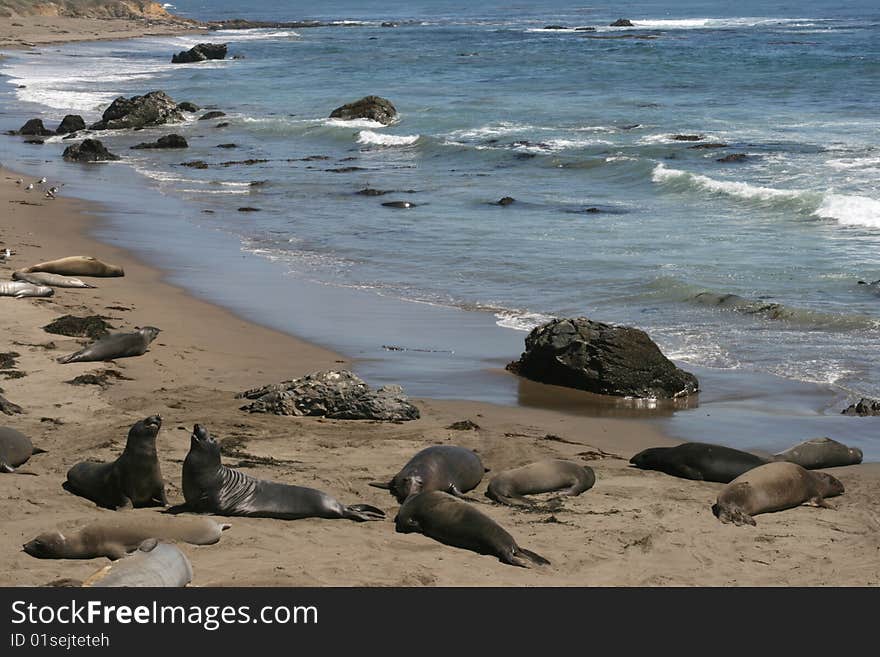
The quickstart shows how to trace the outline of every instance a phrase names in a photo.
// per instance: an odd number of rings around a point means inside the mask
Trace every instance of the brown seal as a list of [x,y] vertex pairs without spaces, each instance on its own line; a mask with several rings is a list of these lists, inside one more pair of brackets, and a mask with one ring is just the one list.
[[773,460],[795,463],[809,470],[823,468],[858,464],[862,462],[863,456],[862,449],[852,448],[826,437],[822,437],[805,441],[782,452],[773,455]]
[[[17,467],[27,462],[33,454],[43,453],[46,451],[34,447],[30,439],[20,432],[9,427],[0,427],[0,473],[15,473]],[[20,474],[35,474],[28,472],[20,471]]]
[[793,508],[805,503],[813,506],[831,508],[824,498],[844,494],[844,485],[828,473],[809,471],[797,464],[785,462],[773,462],[750,470],[732,481],[719,493],[716,503],[712,507],[713,514],[721,521],[727,523],[756,525],[753,515]]
[[441,490],[460,497],[478,485],[486,471],[479,456],[472,450],[457,446],[440,445],[426,448],[417,453],[404,466],[389,482],[370,482],[370,486],[389,490],[399,503],[403,503],[408,497],[420,492],[434,490]]
[[140,356],[147,352],[149,346],[161,331],[157,328],[148,326],[131,333],[122,333],[112,334],[97,340],[88,346],[74,353],[58,358],[58,362],[64,364],[82,362],[108,361],[120,358]]
[[576,496],[590,489],[594,484],[596,479],[593,470],[589,467],[570,461],[555,459],[547,459],[517,468],[504,471],[492,478],[487,489],[486,496],[495,501],[503,504],[532,506],[536,504],[523,495],[551,492],[558,492],[563,495]]
[[50,261],[44,262],[18,270],[22,273],[46,272],[66,276],[118,277],[125,274],[121,267],[103,262],[91,256],[72,256]]

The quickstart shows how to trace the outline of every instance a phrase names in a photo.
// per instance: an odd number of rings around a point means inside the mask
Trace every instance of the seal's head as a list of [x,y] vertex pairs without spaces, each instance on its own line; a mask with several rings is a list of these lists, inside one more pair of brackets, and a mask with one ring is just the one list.
[[412,505],[403,505],[399,510],[397,515],[395,518],[395,530],[399,533],[415,533],[420,532],[420,527],[418,522],[412,514]]
[[818,471],[812,471],[811,473],[819,483],[821,494],[822,492],[823,497],[831,497],[838,496],[844,493],[845,491],[844,485],[836,478],[829,474]]
[[659,464],[661,455],[669,448],[660,448],[650,448],[642,451],[633,456],[629,462],[634,466],[645,469],[655,469]]
[[408,475],[406,476],[393,478],[389,486],[390,492],[394,495],[397,500],[401,504],[410,497],[417,494],[422,491],[423,485],[423,480],[421,476],[415,475]]
[[148,344],[155,340],[158,335],[161,331],[161,329],[154,327],[150,326],[146,326],[139,329],[139,331],[144,338],[146,339]]
[[60,531],[52,531],[41,534],[32,540],[26,543],[22,547],[23,551],[36,558],[51,558],[63,555],[66,544],[66,538]]
[[858,464],[862,463],[863,457],[863,453],[861,449],[857,448],[849,448],[849,453],[853,464]]
[[146,418],[134,424],[131,428],[128,435],[129,440],[135,439],[143,441],[154,442],[157,435],[161,427],[162,421],[160,415],[155,415]]
[[220,444],[212,437],[204,426],[196,424],[193,429],[191,437],[191,444],[190,451],[186,459],[187,463],[194,465],[220,465]]

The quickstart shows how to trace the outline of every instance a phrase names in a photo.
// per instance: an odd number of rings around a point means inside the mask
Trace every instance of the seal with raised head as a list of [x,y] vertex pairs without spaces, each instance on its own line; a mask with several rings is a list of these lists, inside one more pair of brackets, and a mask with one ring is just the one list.
[[[34,447],[30,439],[22,433],[10,427],[0,427],[0,473],[15,473],[17,467],[28,461],[32,455],[46,452],[44,450]],[[21,474],[35,474],[33,473],[25,473]]]
[[116,277],[124,276],[124,271],[121,267],[103,262],[91,256],[71,256],[55,260],[40,263],[21,269],[20,272],[25,273],[44,272],[67,276]]
[[43,272],[36,272],[30,273],[17,271],[12,274],[13,280],[27,282],[39,286],[44,286],[66,288],[94,288],[95,286],[87,283],[78,278]]
[[222,465],[219,445],[203,426],[196,424],[192,432],[190,449],[184,462],[182,482],[185,503],[168,509],[169,514],[188,511],[229,516],[265,517],[291,520],[304,518],[347,519],[357,521],[384,520],[385,514],[380,509],[364,504],[344,505],[328,494],[316,489],[262,480]]
[[813,506],[831,508],[824,498],[844,494],[844,485],[838,480],[825,472],[809,471],[794,463],[782,462],[773,462],[752,469],[729,483],[719,494],[716,502],[712,507],[713,514],[721,521],[727,523],[756,525],[753,515],[793,508],[805,503]]
[[641,469],[657,470],[673,476],[694,480],[728,483],[745,472],[769,462],[768,460],[754,454],[718,445],[696,442],[689,442],[673,447],[662,447],[645,449],[631,458],[630,463]]
[[399,503],[403,503],[408,497],[423,491],[440,490],[459,496],[477,487],[486,471],[479,456],[471,450],[457,446],[440,445],[425,448],[412,457],[396,475],[388,483],[372,482],[370,486],[389,490]]
[[230,524],[222,524],[206,517],[170,516],[153,512],[116,514],[111,518],[103,518],[71,532],[63,532],[56,530],[45,532],[23,545],[23,551],[36,558],[73,559],[89,559],[99,557],[106,557],[112,560],[121,558],[138,547],[147,538],[178,541],[199,545],[210,545],[218,542],[223,531],[229,528]]
[[147,352],[150,345],[160,332],[159,328],[147,326],[130,333],[122,333],[112,334],[97,340],[88,346],[74,353],[58,358],[58,362],[63,364],[81,362],[107,361],[120,358],[140,356]]
[[863,456],[862,450],[858,448],[852,448],[826,437],[821,437],[805,441],[782,452],[773,455],[773,460],[795,463],[807,469],[817,469],[858,464],[862,462]]
[[8,296],[17,298],[34,297],[48,297],[54,295],[54,290],[50,287],[42,285],[37,285],[24,281],[4,281],[0,283],[0,296]]
[[592,488],[596,479],[592,468],[571,461],[555,459],[547,459],[516,468],[503,471],[491,479],[485,496],[499,503],[515,506],[521,505],[534,506],[536,503],[523,495],[551,492],[558,492],[563,495],[576,496]]
[[175,545],[161,542],[153,537],[142,542],[134,553],[101,569],[82,582],[84,587],[185,587],[192,579],[192,566],[185,554]]
[[164,489],[164,483],[156,450],[156,438],[161,426],[161,416],[155,415],[135,423],[129,431],[125,448],[120,456],[112,463],[81,462],[73,466],[68,472],[64,488],[70,492],[95,502],[99,506],[111,509],[133,507],[166,506],[167,500]]
[[518,546],[512,536],[494,520],[471,505],[446,492],[434,490],[416,494],[408,498],[401,507],[395,520],[396,531],[400,533],[419,533],[445,544],[474,551],[480,554],[493,555],[504,563],[527,568],[537,565],[549,565],[549,561],[542,556]]

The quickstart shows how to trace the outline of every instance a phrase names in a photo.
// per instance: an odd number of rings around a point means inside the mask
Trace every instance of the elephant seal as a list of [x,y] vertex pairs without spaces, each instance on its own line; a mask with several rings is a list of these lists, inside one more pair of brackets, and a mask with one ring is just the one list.
[[434,490],[416,494],[408,498],[400,508],[395,520],[396,531],[400,533],[418,532],[445,544],[474,551],[480,554],[494,555],[503,563],[527,568],[537,565],[549,565],[550,561],[535,553],[519,547],[511,535],[492,519],[471,505],[446,492]]
[[123,268],[103,262],[91,256],[73,256],[40,263],[20,270],[23,273],[46,272],[66,276],[116,277],[124,276]]
[[477,454],[471,450],[462,447],[441,445],[425,448],[412,457],[404,466],[388,483],[372,482],[370,486],[389,490],[399,503],[403,503],[408,497],[423,491],[440,490],[459,496],[475,488],[480,482],[486,470]]
[[492,478],[485,494],[491,499],[500,503],[514,506],[521,505],[534,506],[534,502],[523,495],[557,491],[564,495],[573,496],[579,495],[592,487],[596,479],[592,468],[570,461],[554,459],[547,459],[517,468],[504,471]]
[[95,288],[95,286],[87,283],[78,278],[43,272],[37,272],[29,273],[17,271],[12,274],[13,280],[28,282],[34,285],[43,286],[67,288]]
[[848,447],[843,444],[826,437],[822,437],[805,441],[782,452],[773,455],[773,460],[795,463],[809,470],[823,468],[858,464],[862,462],[863,454],[861,449]]
[[176,517],[151,512],[115,515],[112,519],[102,519],[91,523],[73,532],[62,533],[56,530],[43,533],[23,545],[23,551],[36,558],[89,559],[99,557],[106,557],[112,560],[121,558],[138,547],[147,538],[180,541],[197,545],[210,545],[218,542],[223,531],[229,528],[230,524],[221,524],[209,518],[197,517]]
[[657,470],[673,476],[695,480],[728,483],[745,472],[768,462],[768,460],[754,454],[722,446],[696,442],[689,442],[673,447],[662,447],[645,449],[631,458],[630,463],[641,469]]
[[314,517],[329,519],[347,519],[357,521],[383,520],[386,515],[380,509],[364,504],[346,506],[320,490],[262,480],[222,465],[219,445],[203,426],[196,424],[192,433],[190,450],[184,462],[182,484],[186,503],[168,509],[168,513],[179,513],[185,511],[231,516],[265,517],[291,520]]
[[105,567],[82,582],[84,587],[185,587],[192,579],[192,565],[184,553],[175,545],[161,542],[154,538],[150,538],[141,543],[137,550],[131,555]]
[[38,285],[23,281],[5,281],[0,283],[0,296],[8,296],[17,298],[34,297],[48,297],[54,295],[54,290],[50,287]]
[[838,480],[825,472],[811,472],[794,463],[782,462],[773,462],[755,468],[734,479],[719,493],[716,503],[712,507],[713,514],[721,521],[727,523],[756,525],[753,515],[793,508],[805,503],[815,506],[830,508],[824,498],[844,494],[844,485]]
[[[0,473],[15,473],[17,467],[27,462],[33,454],[43,453],[46,451],[34,447],[30,439],[20,432],[9,427],[0,427]],[[34,474],[23,472],[21,474]]]
[[71,354],[58,358],[58,362],[63,364],[81,362],[106,361],[120,358],[140,356],[146,353],[150,344],[160,334],[160,329],[148,326],[131,333],[117,333],[99,339],[87,347]]
[[64,488],[70,492],[95,502],[98,506],[114,509],[128,507],[167,506],[167,500],[156,449],[156,438],[161,426],[161,416],[155,415],[135,423],[129,431],[125,448],[118,458],[110,463],[81,462],[73,466],[68,472]]

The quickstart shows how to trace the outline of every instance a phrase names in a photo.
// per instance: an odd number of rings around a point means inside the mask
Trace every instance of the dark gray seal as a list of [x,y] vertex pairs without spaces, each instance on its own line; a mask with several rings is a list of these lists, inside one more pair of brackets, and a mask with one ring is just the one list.
[[58,362],[63,364],[79,362],[107,361],[127,357],[139,356],[144,354],[153,340],[159,335],[160,329],[148,326],[131,333],[124,333],[112,334],[96,341],[87,347],[72,354],[58,358]]
[[534,502],[523,495],[551,492],[558,492],[563,495],[576,496],[590,489],[594,484],[596,479],[592,468],[570,461],[554,459],[547,459],[517,468],[503,471],[491,479],[485,496],[499,503],[515,506],[521,505],[534,506]]
[[858,464],[862,462],[863,456],[862,449],[852,448],[826,437],[822,437],[805,441],[782,452],[773,455],[773,460],[795,463],[809,470]]
[[486,470],[477,454],[471,450],[462,447],[441,445],[426,448],[417,453],[388,483],[372,482],[371,486],[389,490],[399,503],[403,503],[408,497],[423,491],[440,490],[459,496],[475,488],[480,482]]
[[805,503],[813,506],[831,508],[824,498],[844,494],[844,485],[838,480],[825,472],[811,472],[796,464],[785,462],[775,462],[759,466],[734,479],[719,493],[716,503],[712,507],[713,514],[721,521],[727,523],[756,525],[753,515],[793,508]]
[[111,509],[134,507],[167,506],[167,500],[156,449],[156,438],[161,426],[161,417],[155,415],[133,424],[128,434],[126,445],[121,455],[111,463],[82,462],[75,465],[68,471],[64,488],[70,492],[95,502],[99,506]]
[[331,496],[319,490],[262,480],[222,465],[219,445],[203,426],[196,424],[192,433],[190,450],[183,464],[183,490],[186,503],[168,509],[169,514],[187,511],[232,516],[266,517],[291,520],[311,517],[360,521],[382,520],[386,516],[380,509],[364,504],[345,506]]
[[642,469],[657,470],[673,476],[694,480],[728,483],[745,472],[768,462],[765,458],[746,452],[722,446],[696,442],[689,442],[673,447],[662,447],[646,449],[631,458],[630,463]]
[[518,546],[512,536],[495,521],[472,506],[445,492],[434,490],[410,496],[401,507],[395,520],[396,531],[402,533],[421,533],[442,543],[496,557],[504,563],[527,568],[537,565],[549,565],[549,561],[542,556]]
[[[9,427],[0,427],[0,473],[13,473],[17,472],[16,468],[28,461],[33,454],[43,453],[46,451],[35,447],[27,436],[16,430]],[[22,474],[34,474],[34,473],[18,471]]]

